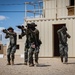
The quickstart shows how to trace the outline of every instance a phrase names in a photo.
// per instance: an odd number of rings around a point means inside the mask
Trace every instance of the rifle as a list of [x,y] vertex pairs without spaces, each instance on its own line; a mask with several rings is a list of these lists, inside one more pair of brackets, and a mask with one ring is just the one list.
[[3,29],[2,31],[3,33],[7,33],[7,29]]
[[7,29],[3,29],[2,32],[6,34],[5,37],[7,39],[9,37],[7,32],[8,30]]
[[23,29],[24,28],[23,24],[22,26],[19,25],[15,27],[18,27],[16,28]]

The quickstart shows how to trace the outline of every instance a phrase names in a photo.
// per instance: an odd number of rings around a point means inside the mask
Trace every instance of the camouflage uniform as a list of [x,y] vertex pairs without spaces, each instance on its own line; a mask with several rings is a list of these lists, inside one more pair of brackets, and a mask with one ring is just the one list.
[[29,48],[27,44],[27,38],[26,40],[24,52],[24,59],[25,65],[27,65],[28,59],[28,50]]
[[[5,38],[9,38],[10,40],[10,41],[7,51],[7,60],[10,65],[10,60],[12,60],[12,64],[14,64],[14,57],[15,59],[14,55],[16,51],[16,46],[17,36],[15,32],[12,32],[6,31],[6,35]],[[10,29],[12,28],[8,28],[8,30]]]
[[32,34],[29,30],[25,30],[27,31],[23,33],[23,31],[21,36],[27,35],[26,36],[26,40],[25,47],[24,52],[25,50],[24,55],[24,61],[26,65],[28,61],[28,51],[29,53],[29,63],[32,63],[30,62],[34,63],[32,62],[33,60],[33,55],[35,52],[35,62],[39,63],[38,62],[38,56],[39,50],[39,46],[36,48],[32,48],[31,45],[34,41],[35,43],[35,39]]
[[[39,49],[40,45],[38,44],[39,36],[39,31],[34,27],[37,25],[26,24],[28,25],[26,26],[27,28],[26,30],[22,30],[22,32],[21,36],[22,36],[26,35],[26,39],[25,48],[24,57],[24,61],[27,62],[28,60],[28,51],[29,53],[29,64],[33,64],[33,55],[35,52],[35,62],[38,63],[38,57]],[[35,44],[35,48],[33,48],[31,47],[33,43],[34,46]],[[30,25],[29,26],[29,28],[27,26]],[[33,29],[34,29],[34,30],[33,31]],[[26,62],[26,64],[27,64],[27,63]]]
[[66,33],[67,29],[64,25],[62,28],[57,31],[59,39],[59,48],[61,59],[62,63],[63,61],[63,56],[65,58],[65,62],[69,61],[68,60],[68,49],[67,38],[70,38],[70,36],[67,32]]
[[27,65],[28,59],[28,48],[25,47],[24,52],[24,64]]
[[28,50],[29,48],[28,43],[27,30],[28,29],[21,29],[22,32],[20,36],[23,37],[26,35],[26,40],[24,50],[24,64],[27,65],[28,59]]
[[[29,54],[29,65],[32,65],[30,66],[34,65],[33,58],[33,53],[35,56],[35,63],[38,64],[38,60],[39,48],[38,39],[39,41],[39,31],[36,29],[33,31],[30,32],[34,32],[30,34],[31,39],[30,37],[30,41],[29,45],[30,43]],[[34,46],[34,47],[33,48],[33,46]]]

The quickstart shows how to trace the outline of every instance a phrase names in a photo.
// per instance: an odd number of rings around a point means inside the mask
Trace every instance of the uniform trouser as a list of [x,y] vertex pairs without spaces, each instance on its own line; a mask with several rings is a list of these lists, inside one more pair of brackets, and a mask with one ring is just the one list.
[[33,53],[35,56],[35,62],[38,63],[38,59],[39,49],[37,48],[38,49],[34,48],[30,48],[29,53],[29,64],[34,64],[33,59]]
[[16,45],[10,46],[12,45],[9,45],[7,51],[7,61],[10,62],[10,60],[14,61],[14,57],[15,59],[14,55],[16,51]]
[[24,62],[28,62],[28,48],[25,48],[24,53]]
[[68,60],[68,45],[67,44],[65,45],[59,44],[60,56],[65,58],[65,60]]

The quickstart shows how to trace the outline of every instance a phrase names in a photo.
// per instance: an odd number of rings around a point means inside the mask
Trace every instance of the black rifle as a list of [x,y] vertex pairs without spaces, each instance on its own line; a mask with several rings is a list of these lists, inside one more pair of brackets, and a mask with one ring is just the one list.
[[7,33],[7,29],[3,29],[2,31],[3,33]]
[[17,27],[16,25],[17,28],[22,29],[25,27],[23,26],[18,25]]
[[6,34],[5,37],[7,39],[9,37],[7,32],[9,31],[7,29],[3,29],[2,32]]

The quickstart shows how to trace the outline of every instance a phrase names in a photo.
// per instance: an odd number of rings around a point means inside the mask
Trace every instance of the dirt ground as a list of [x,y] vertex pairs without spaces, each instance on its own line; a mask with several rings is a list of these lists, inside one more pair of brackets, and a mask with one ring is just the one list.
[[75,58],[69,58],[68,64],[65,64],[61,63],[60,58],[39,58],[39,63],[38,67],[34,66],[35,67],[29,67],[29,65],[25,66],[27,65],[23,65],[24,61],[24,59],[19,57],[20,56],[16,56],[15,61],[15,65],[6,65],[7,63],[6,57],[0,59],[0,75],[75,75]]

